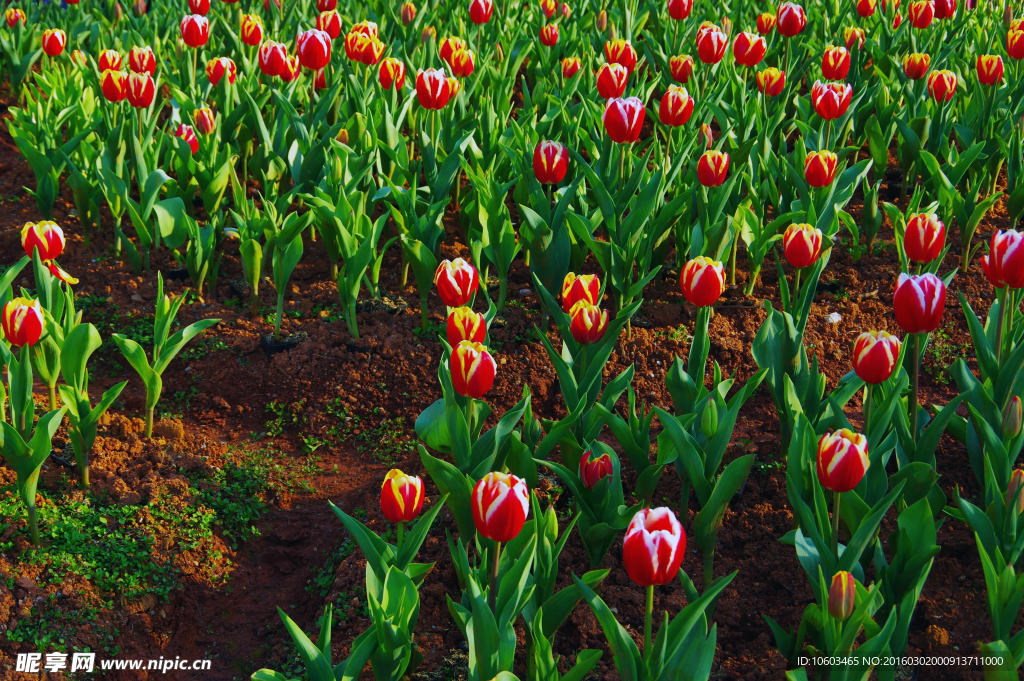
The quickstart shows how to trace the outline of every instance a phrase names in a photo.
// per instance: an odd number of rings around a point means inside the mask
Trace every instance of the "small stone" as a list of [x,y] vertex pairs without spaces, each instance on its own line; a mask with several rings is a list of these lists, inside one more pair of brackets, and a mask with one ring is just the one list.
[[826,321],[833,324],[838,324],[842,320],[842,316],[837,312],[832,312],[826,317]]
[[30,591],[36,589],[36,582],[32,579],[28,577],[23,576],[16,579],[14,583],[16,587]]
[[138,302],[144,302],[144,300],[142,296],[138,294],[135,294],[131,296],[131,300]]

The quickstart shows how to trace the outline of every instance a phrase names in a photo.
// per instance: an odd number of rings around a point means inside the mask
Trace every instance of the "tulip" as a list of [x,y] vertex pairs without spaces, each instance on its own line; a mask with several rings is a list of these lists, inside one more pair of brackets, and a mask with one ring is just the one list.
[[73,277],[61,268],[54,260],[50,260],[43,263],[43,264],[50,272],[52,276],[67,284],[76,285],[79,280]]
[[852,574],[845,571],[839,571],[833,576],[828,596],[828,612],[835,620],[844,621],[852,615],[855,608],[856,582]]
[[614,98],[608,99],[602,119],[605,130],[613,142],[626,144],[635,142],[639,137],[646,114],[646,110],[641,100],[635,97],[623,98]]
[[635,514],[628,527],[623,542],[623,564],[632,581],[642,587],[666,584],[674,580],[678,573],[685,555],[686,536],[682,526],[669,508],[662,507],[651,509],[642,509]]
[[493,9],[493,0],[471,0],[469,7],[469,12],[470,20],[475,24],[480,25],[488,23],[492,17]]
[[561,63],[562,71],[562,75],[564,79],[568,79],[574,76],[581,68],[581,63],[578,57],[567,57],[562,59]]
[[551,47],[557,44],[559,36],[558,24],[548,24],[543,26],[540,32],[540,41],[544,46]]
[[844,43],[847,49],[848,50],[852,50],[855,44],[858,49],[862,49],[865,43],[865,33],[863,29],[855,27],[844,28]]
[[756,24],[758,33],[762,35],[769,35],[775,28],[777,23],[777,19],[775,15],[769,12],[764,12],[758,16]]
[[204,16],[210,12],[210,0],[188,0],[188,6],[190,14],[200,15]]
[[608,312],[604,311],[585,300],[579,300],[569,312],[570,320],[570,332],[577,343],[588,345],[600,341],[607,329],[609,317]]
[[368,66],[376,65],[385,51],[385,46],[383,42],[376,38],[369,38],[362,41],[359,50],[358,61]]
[[[881,0],[881,7],[882,13],[888,15],[889,13],[889,4],[888,0]],[[894,7],[894,12],[898,12],[901,2],[901,0],[895,0]]]
[[801,6],[791,2],[785,2],[779,5],[777,13],[777,27],[779,34],[789,38],[797,35],[803,31],[807,23],[806,14]]
[[919,29],[924,29],[930,26],[935,14],[935,7],[931,0],[919,0],[909,5],[908,16],[913,27]]
[[704,140],[705,149],[709,150],[713,147],[714,141],[713,132],[711,128],[707,123],[703,123],[698,136]]
[[539,5],[542,12],[546,18],[551,19],[555,15],[557,7],[557,0],[540,0]]
[[869,18],[876,12],[877,0],[857,0],[856,6],[856,10],[859,16],[863,18]]
[[25,14],[21,9],[13,8],[8,8],[5,12],[5,17],[8,27],[12,29],[20,22],[24,26],[27,20]]
[[716,29],[712,28],[702,32],[698,31],[697,42],[698,58],[705,64],[715,64],[723,59],[728,43],[728,39],[726,34]]
[[353,26],[349,33],[362,33],[368,37],[375,38],[379,38],[379,27],[374,21],[364,20],[353,25]]
[[725,290],[725,272],[722,263],[705,256],[699,256],[686,263],[680,275],[680,285],[683,296],[690,303],[698,307],[706,307],[714,304]]
[[33,250],[38,249],[40,260],[45,262],[59,257],[62,253],[66,244],[62,229],[55,222],[44,220],[37,223],[26,223],[23,227],[21,233],[21,244],[24,251],[29,257],[33,257]]
[[180,24],[181,37],[185,44],[190,47],[195,48],[201,47],[207,43],[209,38],[209,23],[205,16],[196,14],[193,14],[184,16]]
[[919,80],[923,78],[927,75],[930,64],[930,55],[919,53],[912,53],[905,56],[903,62],[903,68],[906,76],[912,80]]
[[822,58],[822,69],[823,77],[829,80],[844,80],[850,70],[850,55],[846,48],[833,46],[827,46]]
[[[271,5],[270,0],[263,0],[264,11],[269,14],[271,12],[270,5]],[[281,7],[281,0],[273,0],[274,7],[279,10]]]
[[468,303],[479,286],[479,278],[476,268],[470,263],[461,258],[457,258],[453,261],[446,259],[439,264],[435,272],[434,281],[438,288],[438,293],[444,303],[449,307],[461,307]]
[[487,328],[484,316],[473,311],[468,307],[463,306],[452,309],[447,319],[446,328],[446,336],[450,346],[455,347],[463,340],[475,343],[482,343],[486,340]]
[[851,361],[856,375],[870,385],[876,385],[882,383],[891,377],[896,367],[900,352],[901,344],[899,338],[884,331],[870,331],[861,333],[854,342]]
[[782,238],[784,256],[791,266],[798,269],[802,269],[813,265],[819,258],[821,251],[823,236],[821,230],[816,228],[809,224],[803,223],[801,224],[791,224],[786,230]]
[[722,185],[726,179],[728,174],[729,160],[729,153],[718,151],[706,151],[699,160],[697,166],[697,174],[699,182],[705,187],[716,187]]
[[593,305],[598,305],[601,285],[599,278],[595,275],[577,275],[573,272],[568,272],[564,278],[561,290],[563,312],[569,313],[577,302],[585,301]]
[[607,452],[596,458],[593,458],[593,450],[588,450],[580,456],[578,476],[584,485],[589,490],[593,490],[601,480],[614,474],[613,462]]
[[62,53],[66,44],[66,35],[64,31],[59,29],[48,29],[43,32],[42,39],[42,47],[45,53],[51,57],[56,57]]
[[127,98],[131,106],[138,109],[148,108],[152,103],[155,97],[155,84],[151,76],[147,73],[131,73],[127,78]]
[[436,30],[433,26],[429,26],[424,28],[421,34],[421,43],[425,44],[432,40],[436,39]]
[[45,323],[42,309],[38,300],[19,297],[11,300],[4,306],[2,314],[2,328],[4,336],[10,344],[16,347],[33,346],[40,340]]
[[620,64],[611,64],[607,63],[601,65],[596,74],[596,82],[598,93],[601,98],[608,99],[622,97],[625,91],[629,72],[627,68]]
[[607,41],[604,46],[604,50],[607,61],[612,64],[620,64],[626,68],[631,74],[637,63],[637,55],[629,40],[618,39],[613,41]]
[[452,98],[456,98],[458,94],[461,89],[461,85],[459,80],[454,77],[448,77],[447,80],[450,93]]
[[665,125],[673,127],[682,126],[690,120],[694,107],[694,101],[685,88],[671,84],[662,98],[659,108],[659,119]]
[[334,10],[329,10],[320,13],[317,17],[316,22],[316,28],[327,33],[333,41],[341,35],[342,27],[342,23],[340,15]]
[[379,82],[383,90],[387,90],[394,86],[397,90],[401,90],[404,84],[406,72],[406,66],[404,62],[399,59],[390,57],[382,60],[379,72]]
[[945,308],[946,288],[942,280],[934,274],[912,275],[900,273],[893,298],[893,307],[897,323],[906,333],[919,334],[933,332],[939,325]]
[[324,68],[330,62],[331,54],[331,36],[324,31],[317,29],[311,29],[300,34],[298,40],[298,56],[300,65],[315,72]]
[[335,10],[337,6],[337,0],[316,0],[316,8],[317,12],[321,12]]
[[284,82],[293,82],[298,76],[301,69],[298,56],[287,56],[281,67],[280,73],[278,74]]
[[413,521],[421,512],[424,500],[424,487],[422,479],[417,476],[408,475],[397,469],[392,469],[387,474],[382,485],[380,500],[380,507],[384,515],[390,522],[397,523]]
[[670,71],[673,79],[678,83],[686,84],[692,76],[694,63],[692,58],[688,54],[670,57]]
[[607,10],[602,10],[597,14],[596,26],[598,31],[604,33],[607,27]]
[[439,57],[450,65],[452,56],[456,52],[467,48],[467,43],[462,38],[456,37],[447,37],[442,40],[439,46]]
[[517,537],[524,526],[529,510],[528,498],[529,491],[525,480],[519,478],[514,475],[494,471],[485,475],[474,485],[471,496],[474,524],[479,534],[493,541],[505,543]]
[[156,65],[155,56],[152,50],[149,46],[141,47],[136,46],[131,49],[128,56],[128,66],[130,71],[134,73],[147,73],[152,76],[156,71]]
[[811,97],[814,108],[820,117],[826,120],[833,120],[845,114],[850,104],[852,97],[852,86],[844,83],[824,83],[816,81],[811,90]]
[[1012,229],[1004,231],[995,232],[990,239],[988,254],[982,257],[981,264],[985,276],[995,288],[1001,288],[1008,287],[1012,289],[1024,288],[1024,233]]
[[262,44],[258,53],[258,59],[260,70],[267,76],[276,76],[286,72],[287,66],[286,62],[288,58],[287,51],[285,45],[271,40]]
[[999,55],[979,55],[976,62],[979,81],[982,85],[989,86],[995,86],[1003,80],[1004,72],[1004,67],[1002,59]]
[[945,237],[945,226],[936,216],[923,213],[919,213],[911,216],[907,224],[904,239],[904,249],[909,259],[918,263],[928,263],[938,257],[944,245]]
[[451,66],[453,75],[462,78],[470,76],[473,72],[475,67],[474,62],[474,55],[471,49],[458,50],[452,57]]
[[1007,37],[1007,48],[1008,56],[1013,59],[1018,61],[1024,59],[1024,30],[1009,30]]
[[216,117],[213,111],[207,107],[203,107],[193,112],[193,118],[195,125],[195,129],[201,134],[210,134],[215,130],[216,124]]
[[[1019,516],[1024,510],[1024,470],[1020,469],[1014,469],[1011,474],[1006,497],[1006,505],[1007,509],[1014,509],[1015,515]],[[1015,396],[1011,399],[1016,401],[1018,411],[1020,407],[1020,398]]]
[[414,21],[417,14],[417,7],[411,2],[405,2],[401,8],[401,20],[404,25],[408,25]]
[[746,67],[751,67],[755,66],[762,61],[766,52],[767,44],[764,38],[757,34],[746,32],[740,32],[737,36],[733,44],[733,53],[737,64]]
[[767,97],[775,97],[781,94],[785,85],[785,73],[774,67],[769,67],[757,73],[756,78],[758,89]]
[[854,489],[864,476],[870,464],[868,453],[868,440],[863,434],[854,432],[848,429],[842,429],[830,434],[827,433],[820,438],[817,451],[817,476],[823,487],[834,492],[844,493]]
[[934,0],[934,9],[935,17],[940,20],[954,17],[956,10],[956,0]]
[[75,65],[79,66],[84,67],[88,65],[88,59],[84,52],[77,49],[72,51],[71,56],[71,60]]
[[537,180],[542,184],[552,185],[560,183],[564,178],[567,172],[568,162],[568,151],[565,146],[555,141],[544,140],[535,146],[533,154],[533,169]]
[[438,110],[443,108],[452,96],[451,85],[443,69],[432,69],[420,70],[417,75],[416,84],[417,97],[420,105],[429,110]]
[[894,31],[899,28],[902,22],[902,15],[896,14],[893,20],[892,29]]
[[111,102],[120,102],[125,100],[128,96],[127,77],[123,72],[114,70],[107,70],[102,72],[100,79],[101,90],[105,98]]
[[234,63],[230,58],[225,57],[221,57],[210,60],[206,67],[206,73],[209,80],[213,86],[217,86],[226,75],[228,84],[234,84],[237,74],[237,69]]
[[943,103],[951,100],[955,93],[957,86],[957,78],[954,72],[947,70],[934,71],[929,74],[927,83],[929,92],[936,102]]
[[692,12],[693,6],[693,0],[668,0],[667,5],[669,16],[676,21],[682,21],[689,17]]
[[104,50],[98,55],[97,63],[99,71],[113,70],[116,71],[120,70],[122,66],[122,56],[117,50]]
[[183,139],[189,146],[193,155],[199,151],[199,143],[192,126],[184,124],[180,124],[175,131],[174,136]]
[[812,186],[818,188],[829,186],[834,179],[838,161],[837,156],[833,153],[829,151],[823,151],[821,152],[812,152],[808,153],[805,159],[805,180]]

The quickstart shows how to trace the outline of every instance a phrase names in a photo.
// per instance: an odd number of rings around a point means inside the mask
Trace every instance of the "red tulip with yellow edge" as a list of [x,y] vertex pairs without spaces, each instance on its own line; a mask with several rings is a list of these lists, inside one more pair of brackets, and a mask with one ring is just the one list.
[[180,124],[175,131],[174,136],[183,139],[189,146],[193,155],[199,151],[199,143],[194,130],[191,126],[184,124]]
[[629,72],[626,67],[620,64],[614,64],[604,63],[598,70],[596,76],[596,84],[599,96],[604,99],[621,97],[625,91]]
[[693,0],[668,0],[667,5],[669,16],[676,21],[683,21],[691,15],[693,7]]
[[415,20],[417,13],[416,5],[410,2],[405,2],[402,6],[400,16],[403,24],[408,25]]
[[903,60],[903,67],[905,75],[912,80],[919,80],[923,78],[927,75],[930,64],[930,55],[925,53],[912,53],[905,56]]
[[285,61],[282,63],[280,72],[278,74],[281,79],[285,82],[292,82],[298,77],[301,67],[298,56],[293,55],[289,56],[286,56]]
[[838,162],[837,155],[830,151],[812,152],[806,155],[804,167],[805,179],[811,186],[818,188],[829,186],[834,180]]
[[824,83],[817,80],[811,89],[811,99],[816,113],[825,120],[833,120],[845,114],[852,100],[852,86],[844,83]]
[[19,22],[23,25],[25,25],[27,20],[25,14],[21,9],[13,8],[8,8],[5,12],[5,19],[9,28],[13,29]]
[[127,98],[131,106],[138,109],[147,108],[151,105],[155,97],[155,84],[152,77],[147,73],[132,73],[127,76],[128,85]]
[[340,15],[334,10],[329,10],[320,13],[317,17],[316,22],[316,28],[327,33],[333,41],[341,35],[342,27],[342,23]]
[[763,70],[756,73],[756,80],[758,88],[766,97],[775,97],[781,94],[785,85],[785,73],[774,67],[768,67]]
[[226,75],[228,84],[232,84],[236,81],[237,71],[235,63],[230,58],[224,57],[220,57],[211,60],[207,63],[206,70],[206,74],[210,82],[213,86],[217,86]]
[[480,535],[496,542],[505,543],[518,536],[524,525],[529,512],[529,492],[526,481],[514,475],[494,471],[483,476],[474,486],[471,493],[472,510],[475,528]]
[[457,258],[453,261],[446,259],[439,264],[435,272],[434,282],[438,289],[439,296],[448,307],[460,307],[465,305],[469,302],[479,286],[479,278],[477,270],[472,264],[461,258]]
[[101,72],[107,70],[120,70],[122,65],[122,56],[117,50],[104,50],[99,55],[97,61],[98,68]]
[[570,332],[578,344],[587,345],[600,341],[607,329],[609,318],[608,312],[604,311],[585,300],[579,300],[572,308],[569,313],[570,321]]
[[630,41],[622,39],[612,40],[605,42],[604,49],[605,55],[608,62],[614,64],[620,64],[626,68],[630,74],[636,66],[637,60],[637,54]]
[[471,49],[458,50],[452,57],[451,66],[453,75],[461,78],[465,78],[469,76],[473,73],[475,68],[474,59],[474,54]]
[[908,17],[913,27],[922,30],[930,26],[935,15],[935,8],[931,0],[919,0],[909,5],[908,13]]
[[946,232],[944,224],[933,214],[919,213],[911,215],[907,223],[903,242],[905,252],[910,260],[919,263],[929,263],[938,257],[944,245]]
[[77,49],[72,51],[71,56],[71,61],[77,66],[82,67],[86,67],[88,64],[88,59],[86,55],[83,51]]
[[[299,61],[302,67],[315,71],[322,70],[331,60],[331,37],[325,32],[318,29],[311,29],[300,34],[298,40],[298,46],[297,50]],[[363,63],[368,63],[364,58]]]
[[602,119],[605,130],[613,142],[624,144],[635,142],[639,137],[646,114],[646,110],[641,100],[635,97],[608,99]]
[[48,29],[43,32],[41,44],[44,52],[51,57],[59,56],[64,50],[67,38],[65,32],[60,29]]
[[195,125],[195,129],[201,134],[210,134],[216,129],[216,117],[213,111],[207,107],[203,107],[194,111],[193,118]]
[[707,187],[716,187],[721,185],[727,180],[730,157],[728,153],[714,150],[710,150],[703,153],[698,161],[697,168],[697,173],[698,179],[702,186]]
[[844,493],[856,488],[870,465],[868,450],[868,440],[863,434],[847,429],[840,429],[831,434],[827,433],[820,438],[817,451],[817,476],[823,487],[834,492]]
[[126,74],[120,71],[114,70],[106,70],[100,76],[100,82],[101,92],[108,101],[113,102],[120,102],[125,100],[128,95],[128,78]]
[[543,26],[539,36],[541,44],[547,47],[551,47],[558,43],[559,35],[558,24],[548,24]]
[[944,19],[951,18],[955,15],[957,5],[955,0],[934,0],[935,12],[935,17],[940,20]]
[[[1015,510],[1015,514],[1019,516],[1024,510],[1024,470],[1020,469],[1014,469],[1011,474],[1006,497],[1006,508]],[[1020,398],[1015,396],[1014,397],[1019,403]]]
[[855,609],[856,581],[851,573],[844,571],[838,571],[833,576],[828,595],[828,612],[835,619],[843,621],[849,618],[853,613]]
[[733,44],[733,52],[736,63],[741,66],[748,67],[753,67],[760,63],[763,59],[767,49],[767,43],[763,37],[754,33],[744,32],[740,32],[736,37]]
[[406,67],[404,62],[396,58],[389,57],[382,61],[379,71],[379,82],[383,90],[387,90],[393,87],[400,91],[404,84],[406,72]]
[[593,455],[594,453],[591,449],[581,455],[579,462],[579,467],[578,476],[588,490],[593,490],[601,480],[614,474],[613,462],[608,454],[604,453],[594,459]]
[[563,180],[567,172],[569,155],[566,147],[559,142],[548,140],[543,140],[534,147],[532,163],[535,176],[539,183],[551,185],[557,184]]
[[823,77],[829,80],[842,80],[846,78],[850,68],[850,52],[844,47],[833,46],[829,45],[825,50],[822,59],[822,71]]
[[63,282],[72,285],[78,284],[79,280],[73,277],[59,266],[54,260],[43,262],[43,264],[49,271],[51,275]]
[[791,224],[785,231],[782,239],[784,256],[789,264],[795,268],[802,269],[813,265],[820,257],[823,239],[821,230],[805,223]]
[[685,264],[680,275],[680,285],[683,296],[689,303],[698,307],[705,307],[713,305],[725,290],[725,271],[722,263],[705,256],[699,256],[692,259]]
[[484,316],[471,310],[470,308],[464,306],[452,309],[448,316],[446,326],[446,335],[449,345],[454,347],[464,340],[482,344],[486,338],[487,330]]
[[855,374],[869,385],[875,385],[880,384],[889,379],[895,371],[901,348],[901,342],[899,338],[885,331],[869,331],[859,334],[853,345],[851,360]]
[[462,38],[456,37],[447,37],[442,39],[439,45],[438,53],[442,60],[450,65],[452,57],[456,51],[467,49],[467,43]]
[[417,99],[421,106],[429,110],[438,110],[444,108],[452,96],[451,84],[444,70],[430,68],[430,69],[418,71],[416,82]]
[[243,14],[240,21],[240,38],[243,43],[248,46],[255,46],[260,45],[263,39],[264,29],[262,21],[258,15],[250,14]]
[[185,44],[192,48],[196,48],[204,46],[208,42],[209,36],[209,23],[205,16],[193,14],[184,16],[180,24],[181,37]]
[[156,73],[156,63],[155,56],[151,47],[147,46],[142,47],[134,46],[130,51],[128,57],[128,66],[130,71],[136,73],[147,73],[152,76]]
[[410,522],[418,516],[422,509],[425,497],[424,483],[420,477],[406,474],[398,469],[392,469],[387,474],[382,485],[380,500],[380,507],[384,515],[390,522],[397,523]]
[[797,35],[803,31],[807,22],[806,15],[802,7],[792,2],[785,2],[779,5],[777,13],[777,29],[781,35],[788,37],[792,37]]
[[40,340],[45,325],[45,321],[42,309],[38,300],[19,297],[7,302],[3,309],[2,316],[2,328],[4,336],[11,345],[18,347],[33,346]]
[[481,398],[491,387],[496,375],[496,365],[495,361],[485,346],[478,342],[462,341],[452,349],[450,361],[450,368],[453,387],[458,394],[476,399]]
[[601,285],[598,275],[577,275],[573,272],[568,272],[564,278],[561,288],[562,310],[568,314],[578,302],[585,301],[592,305],[597,305],[599,301]]
[[951,100],[956,92],[957,84],[957,77],[954,72],[947,70],[940,70],[929,73],[927,82],[929,93],[936,102],[943,103]]
[[561,64],[563,78],[566,79],[570,78],[580,71],[581,65],[579,58],[573,57],[567,57],[562,59]]
[[714,27],[702,32],[698,31],[697,44],[698,58],[705,64],[715,64],[721,61],[725,54],[726,49],[728,45],[728,40],[727,35]]
[[866,37],[863,29],[856,27],[848,27],[844,29],[844,43],[848,51],[851,50],[856,46],[858,50],[864,47]]
[[685,88],[677,85],[670,85],[660,102],[659,111],[659,119],[665,126],[678,127],[684,125],[690,120],[694,107],[694,101]]
[[758,17],[756,23],[758,33],[762,35],[768,35],[775,29],[777,22],[776,16],[772,13],[768,12],[763,12]]
[[541,11],[547,19],[551,19],[555,15],[557,8],[557,0],[540,0],[539,5]]
[[670,72],[672,77],[677,83],[687,84],[692,76],[694,65],[693,58],[689,55],[678,55],[670,58]]
[[368,20],[364,20],[357,23],[350,29],[350,33],[361,33],[369,37],[375,38],[379,37],[379,27],[375,22]]
[[982,85],[989,86],[993,86],[998,84],[1003,80],[1004,74],[1004,67],[1002,59],[999,55],[979,55],[976,63],[979,81]]
[[1017,61],[1024,59],[1024,30],[1009,30],[1007,37],[1007,44],[1006,48],[1009,57]]
[[29,257],[33,256],[34,250],[38,249],[40,261],[53,260],[61,255],[66,244],[62,229],[55,222],[44,220],[37,223],[26,223],[21,230],[21,244],[24,251]]

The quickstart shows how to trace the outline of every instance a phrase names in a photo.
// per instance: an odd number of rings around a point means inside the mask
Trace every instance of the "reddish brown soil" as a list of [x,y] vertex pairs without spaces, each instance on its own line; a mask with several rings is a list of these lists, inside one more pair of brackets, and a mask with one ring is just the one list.
[[[343,322],[319,311],[338,302],[321,244],[311,243],[286,292],[286,334],[305,331],[310,338],[289,352],[268,357],[258,348],[257,333],[273,330],[265,320],[224,304],[235,297],[227,282],[241,274],[238,255],[228,243],[218,290],[181,309],[182,322],[216,316],[223,321],[209,333],[228,346],[195,360],[177,359],[164,376],[164,397],[194,385],[197,391],[184,416],[185,437],[179,440],[171,427],[154,443],[142,443],[137,433],[144,395],[140,380],[106,348],[97,356],[93,387],[96,393],[117,381],[129,379],[120,412],[101,432],[93,467],[97,487],[130,504],[153,494],[184,494],[178,466],[204,466],[265,428],[269,402],[284,403],[308,418],[275,440],[287,456],[300,457],[300,435],[323,437],[338,421],[325,408],[335,398],[362,423],[318,450],[320,472],[310,480],[316,491],[271,499],[272,511],[260,524],[262,536],[233,551],[223,543],[227,581],[213,581],[218,566],[189,566],[189,557],[170,550],[160,560],[176,560],[183,570],[182,585],[166,603],[127,603],[104,614],[119,630],[120,657],[213,657],[213,670],[202,679],[244,678],[261,666],[277,667],[294,653],[276,612],[278,605],[309,632],[327,601],[348,614],[333,635],[335,661],[347,654],[352,639],[367,626],[362,593],[365,563],[358,549],[340,564],[326,599],[304,587],[346,534],[327,506],[328,499],[347,510],[366,509],[369,526],[382,533],[387,526],[376,505],[380,481],[392,464],[429,480],[416,455],[407,449],[393,463],[381,461],[367,444],[383,420],[404,417],[407,433],[419,412],[440,396],[436,376],[441,345],[412,333],[419,320],[415,287],[400,289],[398,251],[389,252],[382,274],[382,289],[406,297],[411,308],[393,316],[383,311],[359,315],[361,339],[352,341]],[[714,679],[783,679],[785,666],[762,616],[795,627],[811,595],[792,548],[777,542],[792,524],[780,461],[777,419],[768,394],[762,390],[743,408],[732,455],[754,451],[760,464],[725,519],[716,556],[716,574],[740,571],[718,606],[719,648]],[[823,279],[838,282],[847,295],[819,294],[806,336],[832,387],[849,369],[849,343],[858,332],[873,328],[897,330],[889,309],[898,263],[888,226],[874,255],[856,262],[838,246]],[[941,547],[912,626],[912,651],[939,655],[976,654],[978,642],[991,637],[980,566],[972,537],[963,525],[949,520],[939,533]],[[553,370],[541,345],[528,336],[540,306],[521,262],[513,270],[507,326],[493,332],[500,375],[486,399],[499,414],[517,401],[526,383],[535,396],[535,411],[547,417],[564,413]],[[156,272],[135,276],[127,265],[110,258],[109,221],[90,249],[84,249],[66,190],[54,215],[70,237],[62,265],[81,279],[77,293],[107,298],[107,312],[86,312],[86,319],[110,325],[110,309],[120,319],[152,315]],[[648,287],[642,313],[652,328],[635,328],[632,340],[622,339],[607,368],[613,374],[634,363],[638,396],[663,406],[670,404],[663,382],[668,363],[689,346],[669,336],[681,324],[692,333],[692,310],[682,303],[674,277],[666,276]],[[426,543],[420,560],[438,562],[424,584],[417,640],[426,658],[423,670],[435,669],[463,642],[447,611],[445,593],[457,598],[454,574],[440,523]],[[748,348],[764,315],[760,298],[779,305],[775,269],[767,265],[753,299],[731,294],[711,324],[711,357],[743,381],[756,370]],[[35,183],[5,130],[0,133],[0,261],[9,262],[19,255],[18,227],[39,218],[33,201],[20,187]],[[939,356],[929,355],[922,384],[928,400],[942,405],[956,389],[934,378],[970,344],[960,309],[951,295],[942,329],[949,334]],[[642,638],[642,591],[630,583],[620,563],[621,544],[614,545],[602,566],[611,570],[603,595],[638,641]],[[618,679],[602,633],[588,607],[580,606],[559,635],[558,652],[571,658],[582,647],[607,651],[593,678]],[[957,485],[973,496],[978,491],[963,448],[946,435],[938,453],[938,469],[947,492]],[[983,315],[991,301],[991,290],[976,264],[952,282]],[[561,559],[561,584],[589,569],[581,544],[573,537]],[[0,623],[13,624],[30,591],[0,592]],[[681,586],[672,584],[656,589],[656,608],[675,613],[686,603]],[[467,255],[453,206],[447,218],[446,256]],[[981,679],[980,670],[925,668],[920,679]],[[0,677],[15,678],[11,661],[20,648],[0,638]],[[679,482],[669,471],[656,492],[665,503],[678,504]],[[1009,225],[1001,203],[979,229],[979,236]],[[0,575],[22,576],[16,555],[0,555]],[[43,482],[50,489],[70,488],[64,469],[53,469]],[[175,268],[167,251],[154,255],[154,270]],[[261,287],[261,303],[272,310],[275,295],[269,282]],[[87,583],[64,586],[82,599],[94,598]],[[431,293],[431,321],[442,322],[442,303]],[[699,556],[691,548],[683,569],[698,574]],[[73,638],[77,645],[94,645],[87,625]],[[166,281],[168,292],[182,294],[186,282]],[[941,270],[955,268],[958,245]],[[831,311],[843,315],[838,325],[824,321]],[[883,198],[896,196],[899,188],[883,186]],[[859,402],[850,405],[851,420],[859,420]],[[160,679],[199,678],[171,672]],[[158,678],[137,672],[116,678]]]

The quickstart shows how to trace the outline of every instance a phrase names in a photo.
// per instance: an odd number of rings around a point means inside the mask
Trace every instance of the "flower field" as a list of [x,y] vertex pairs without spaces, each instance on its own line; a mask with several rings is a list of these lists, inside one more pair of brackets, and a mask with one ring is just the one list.
[[[155,668],[97,666],[97,678],[430,681],[703,681],[707,679],[1016,679],[1024,660],[1024,467],[1024,374],[1024,153],[1024,22],[1014,5],[946,0],[749,3],[470,0],[457,3],[179,0],[172,3],[86,1],[8,5],[0,32],[5,128],[0,134],[0,406],[0,677],[76,678],[72,654],[160,662]],[[181,660],[209,662],[201,674]]]

